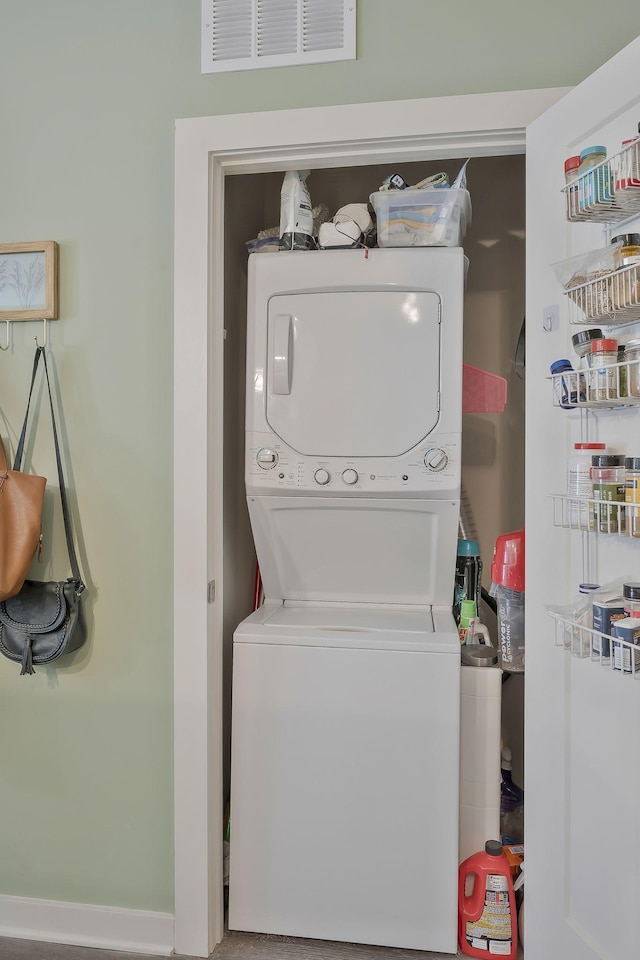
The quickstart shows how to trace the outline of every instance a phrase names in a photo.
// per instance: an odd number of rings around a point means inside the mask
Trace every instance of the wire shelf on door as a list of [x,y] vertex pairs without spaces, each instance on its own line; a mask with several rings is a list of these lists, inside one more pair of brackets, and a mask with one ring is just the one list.
[[553,505],[553,523],[555,527],[601,535],[622,536],[640,540],[640,503],[635,504],[619,500],[604,500],[565,495],[550,495]]
[[636,141],[623,149],[620,153],[594,166],[567,184],[563,189],[565,196],[567,220],[572,221],[580,221],[614,223],[631,217],[640,212],[640,141]]
[[554,622],[554,635],[555,645],[562,648],[577,659],[588,659],[626,678],[640,679],[640,646],[600,632],[576,622],[568,612],[561,612],[553,608],[547,608],[547,612]]
[[621,362],[604,366],[565,371],[553,374],[549,378],[553,385],[553,405],[568,410],[579,407],[595,408],[600,407],[621,407],[637,405],[640,401],[640,359]]
[[640,278],[639,265],[630,265],[615,271],[607,272],[603,271],[589,279],[585,278],[583,283],[576,283],[564,289],[564,294],[569,298],[569,321],[571,325],[590,324],[596,321],[603,321],[609,324],[616,324],[634,321],[640,319]]

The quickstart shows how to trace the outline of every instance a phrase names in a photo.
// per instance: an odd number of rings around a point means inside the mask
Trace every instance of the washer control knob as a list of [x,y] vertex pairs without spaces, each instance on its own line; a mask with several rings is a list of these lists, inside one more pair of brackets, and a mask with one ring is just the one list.
[[431,471],[438,472],[444,469],[448,463],[448,457],[446,452],[441,448],[433,448],[428,450],[424,458],[425,466]]
[[259,467],[264,470],[269,470],[276,466],[278,462],[278,454],[273,450],[269,448],[261,448],[256,455],[256,461]]
[[342,476],[343,481],[348,485],[352,485],[356,483],[358,479],[358,474],[356,470],[350,468],[343,471]]
[[321,468],[316,470],[314,474],[314,478],[317,484],[321,485],[325,485],[329,483],[330,479],[330,475],[328,471]]

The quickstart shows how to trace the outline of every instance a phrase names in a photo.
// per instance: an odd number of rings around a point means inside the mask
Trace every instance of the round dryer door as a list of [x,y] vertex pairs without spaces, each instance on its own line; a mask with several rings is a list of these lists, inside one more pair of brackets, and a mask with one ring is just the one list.
[[291,448],[304,455],[323,457],[396,457],[415,447],[433,430],[439,421],[440,355],[439,295],[431,291],[394,290],[384,289],[319,291],[272,296],[269,301],[266,418],[272,430]]

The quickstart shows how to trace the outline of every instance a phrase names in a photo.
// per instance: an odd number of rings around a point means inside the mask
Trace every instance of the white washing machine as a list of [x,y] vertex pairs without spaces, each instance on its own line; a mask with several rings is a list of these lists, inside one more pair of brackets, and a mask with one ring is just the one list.
[[234,636],[229,927],[233,929],[449,952],[456,952],[459,779],[460,648],[451,610],[459,511],[464,256],[460,248],[256,254],[249,259],[246,470],[247,499],[266,598],[266,604],[239,626]]

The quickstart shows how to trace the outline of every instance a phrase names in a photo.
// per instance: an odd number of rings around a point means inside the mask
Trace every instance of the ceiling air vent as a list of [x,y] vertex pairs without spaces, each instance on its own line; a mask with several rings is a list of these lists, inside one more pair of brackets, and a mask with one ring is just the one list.
[[356,0],[202,0],[202,73],[208,73],[356,59]]

